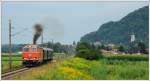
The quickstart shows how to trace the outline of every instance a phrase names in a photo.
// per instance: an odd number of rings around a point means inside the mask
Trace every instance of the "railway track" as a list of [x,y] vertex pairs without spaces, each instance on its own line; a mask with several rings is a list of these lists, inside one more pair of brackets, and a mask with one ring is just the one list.
[[2,80],[3,80],[12,76],[18,73],[20,73],[24,71],[31,69],[29,68],[23,68],[18,70],[17,70],[5,73],[4,72],[1,76]]
[[[1,79],[4,80],[12,80],[13,78],[13,77],[26,71],[34,69],[40,67],[38,66],[36,67],[29,67],[31,68],[24,67],[20,69],[9,72],[3,73],[1,75]],[[57,62],[58,60],[58,58],[56,62],[56,60],[55,58],[53,61],[50,62],[53,63]],[[45,65],[43,64],[39,66]]]
[[[35,68],[39,68],[37,67],[27,68],[25,67],[23,68],[9,72],[3,73],[1,75],[1,79],[4,80],[12,80],[14,76],[15,76],[24,72],[35,69]],[[63,59],[58,58],[60,59],[57,58],[54,58],[50,63],[53,63],[51,64],[59,62],[59,61]],[[39,66],[45,65],[43,64]],[[69,58],[64,58],[66,59],[70,58],[68,57]]]

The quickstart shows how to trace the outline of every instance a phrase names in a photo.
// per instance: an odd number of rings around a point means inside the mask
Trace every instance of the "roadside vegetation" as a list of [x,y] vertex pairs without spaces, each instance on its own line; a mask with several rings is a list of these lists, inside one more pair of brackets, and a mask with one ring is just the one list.
[[[33,70],[23,74],[24,75],[14,77],[14,79],[24,79],[33,80],[31,79],[38,80],[93,80],[91,79],[100,80],[124,80],[122,79],[129,80],[148,80],[148,61],[133,61],[115,60],[102,59],[96,60],[92,60],[92,61],[81,58],[76,57],[62,62],[56,63],[54,65],[48,64],[50,65],[45,65],[41,67],[38,69]],[[28,75],[31,74],[33,75]]]

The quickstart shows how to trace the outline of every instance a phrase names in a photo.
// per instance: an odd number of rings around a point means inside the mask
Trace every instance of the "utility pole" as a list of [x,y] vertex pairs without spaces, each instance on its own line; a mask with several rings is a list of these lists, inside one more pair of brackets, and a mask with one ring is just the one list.
[[53,38],[52,40],[52,50],[53,48]]
[[41,44],[43,44],[43,32],[42,30],[41,40]]
[[12,47],[11,41],[12,43],[11,39],[12,35],[11,37],[11,27],[12,29],[11,24],[11,19],[9,19],[9,68],[11,72],[12,68],[12,49],[11,51]]

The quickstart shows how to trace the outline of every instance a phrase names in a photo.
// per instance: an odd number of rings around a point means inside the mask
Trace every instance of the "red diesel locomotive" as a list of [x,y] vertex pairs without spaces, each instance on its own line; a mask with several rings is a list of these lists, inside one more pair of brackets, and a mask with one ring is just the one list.
[[36,45],[27,45],[23,47],[22,55],[23,61],[23,65],[28,66],[38,65],[45,62],[46,61],[54,59],[53,58],[53,50],[52,49],[40,47]]

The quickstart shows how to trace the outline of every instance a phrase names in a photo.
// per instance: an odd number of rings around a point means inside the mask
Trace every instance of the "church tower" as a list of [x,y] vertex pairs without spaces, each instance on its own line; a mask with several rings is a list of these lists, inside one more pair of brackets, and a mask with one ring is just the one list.
[[135,40],[135,34],[133,33],[132,32],[130,42],[134,42]]

